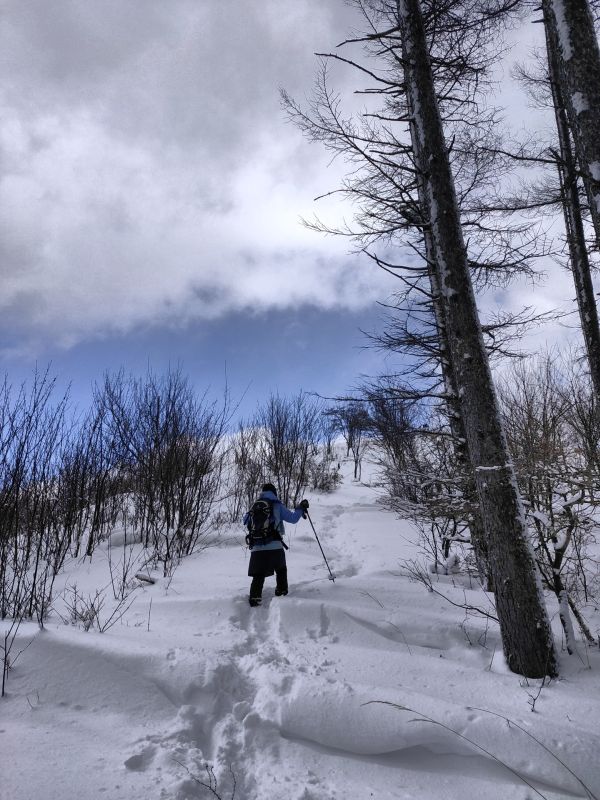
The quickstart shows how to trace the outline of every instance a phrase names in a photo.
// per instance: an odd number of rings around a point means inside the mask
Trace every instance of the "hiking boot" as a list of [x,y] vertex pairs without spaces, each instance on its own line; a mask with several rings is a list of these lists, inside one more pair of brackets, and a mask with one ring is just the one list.
[[274,594],[279,597],[280,596],[284,596],[288,594],[288,590],[286,589],[276,588]]
[[260,597],[249,597],[249,604],[251,607],[255,607],[260,606],[262,602],[262,598]]

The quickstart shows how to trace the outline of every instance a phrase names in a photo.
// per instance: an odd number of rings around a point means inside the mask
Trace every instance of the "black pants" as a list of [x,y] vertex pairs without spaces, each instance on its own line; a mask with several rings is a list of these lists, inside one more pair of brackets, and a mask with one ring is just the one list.
[[[287,571],[287,567],[282,567],[275,570],[276,580],[276,588],[282,592],[288,592]],[[262,591],[264,584],[265,576],[255,576],[252,580],[250,590],[250,598],[258,598],[262,597]]]

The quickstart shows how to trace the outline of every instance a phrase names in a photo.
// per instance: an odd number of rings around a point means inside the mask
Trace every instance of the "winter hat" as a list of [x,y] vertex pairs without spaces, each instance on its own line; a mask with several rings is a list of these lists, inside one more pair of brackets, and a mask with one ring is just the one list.
[[262,488],[262,492],[271,492],[277,496],[277,490],[275,486],[271,483],[265,483]]

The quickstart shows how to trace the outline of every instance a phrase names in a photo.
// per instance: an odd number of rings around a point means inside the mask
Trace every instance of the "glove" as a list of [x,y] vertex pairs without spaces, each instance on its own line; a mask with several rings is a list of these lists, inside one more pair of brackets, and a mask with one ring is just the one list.
[[309,502],[307,499],[303,499],[297,506],[297,508],[302,509],[303,514],[302,515],[305,520],[307,517],[307,511],[309,507]]

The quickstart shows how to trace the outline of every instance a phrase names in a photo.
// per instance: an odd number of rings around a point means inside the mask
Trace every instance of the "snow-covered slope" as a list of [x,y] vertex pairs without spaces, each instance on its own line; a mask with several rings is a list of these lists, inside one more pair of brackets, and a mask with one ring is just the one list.
[[[133,605],[120,622],[102,634],[67,625],[54,616],[42,632],[31,625],[22,627],[14,653],[33,639],[10,672],[6,698],[0,702],[0,796],[3,800],[172,799],[232,797],[234,777],[236,800],[356,800],[406,798],[457,800],[589,797],[578,778],[600,797],[600,654],[581,645],[579,656],[561,656],[562,678],[540,689],[540,681],[524,681],[505,668],[496,625],[473,617],[403,576],[400,562],[417,554],[413,526],[378,508],[376,490],[351,482],[350,476],[335,494],[311,497],[311,515],[337,580],[332,584],[308,522],[288,527],[290,595],[281,599],[273,596],[274,579],[267,580],[262,608],[248,607],[247,556],[240,527],[225,532],[217,545],[186,559],[172,578],[138,590]],[[109,582],[106,550],[89,563],[72,565],[63,581],[87,594]],[[486,605],[482,591],[463,587],[457,578],[440,577],[437,587],[455,602]]]

